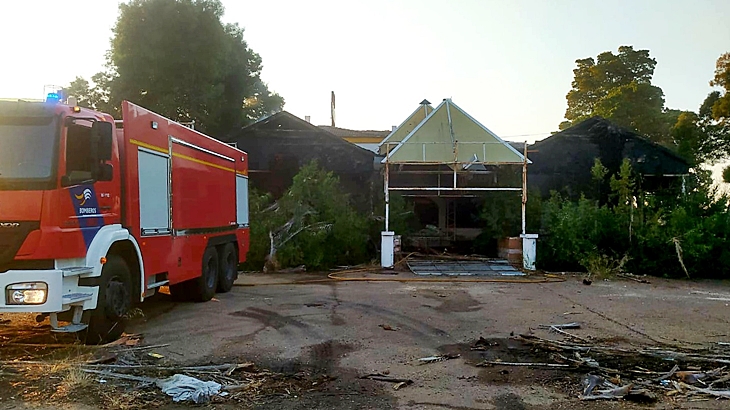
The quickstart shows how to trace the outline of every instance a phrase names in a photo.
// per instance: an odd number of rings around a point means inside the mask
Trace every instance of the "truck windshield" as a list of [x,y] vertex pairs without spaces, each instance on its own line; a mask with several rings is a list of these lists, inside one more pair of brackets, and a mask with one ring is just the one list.
[[54,151],[57,132],[56,121],[54,117],[0,117],[0,181],[26,181],[49,180],[53,175]]

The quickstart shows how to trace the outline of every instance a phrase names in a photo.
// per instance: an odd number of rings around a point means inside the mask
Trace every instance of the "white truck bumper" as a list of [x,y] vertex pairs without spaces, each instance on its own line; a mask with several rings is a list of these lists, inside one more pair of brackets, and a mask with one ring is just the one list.
[[[0,274],[0,313],[22,312],[43,313],[53,313],[67,311],[73,306],[83,306],[84,310],[96,308],[98,287],[90,287],[78,286],[78,275],[68,275],[68,271],[54,269],[52,270],[10,270]],[[12,304],[7,290],[10,285],[23,283],[43,283],[47,286],[45,303],[35,304]]]

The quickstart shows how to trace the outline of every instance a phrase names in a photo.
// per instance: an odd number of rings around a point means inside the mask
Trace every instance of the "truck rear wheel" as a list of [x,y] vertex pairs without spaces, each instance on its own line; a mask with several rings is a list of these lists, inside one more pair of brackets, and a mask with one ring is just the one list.
[[221,247],[219,258],[218,291],[223,293],[228,292],[232,289],[234,283],[238,276],[238,261],[236,248],[233,243],[227,243]]
[[191,286],[189,290],[190,299],[197,302],[204,302],[210,300],[214,295],[218,285],[219,260],[217,250],[213,247],[208,247],[203,254],[202,263],[202,269],[201,276],[191,281]]
[[103,267],[99,282],[99,289],[96,309],[85,312],[85,319],[88,318],[88,327],[85,332],[85,343],[90,344],[106,343],[115,340],[120,337],[124,330],[126,322],[126,317],[132,307],[132,280],[129,268],[126,263],[119,255],[109,255]]

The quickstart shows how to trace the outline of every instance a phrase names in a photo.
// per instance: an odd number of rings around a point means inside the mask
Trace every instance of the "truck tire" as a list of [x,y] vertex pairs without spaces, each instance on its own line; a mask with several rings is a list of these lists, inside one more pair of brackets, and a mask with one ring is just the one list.
[[222,293],[229,292],[232,288],[234,283],[238,276],[238,261],[236,248],[233,243],[228,243],[222,246],[219,255],[218,291]]
[[197,302],[204,302],[210,300],[214,296],[218,283],[218,277],[219,265],[218,254],[215,247],[208,247],[205,251],[203,255],[201,267],[201,276],[191,281],[189,290],[190,300]]
[[97,305],[95,310],[85,312],[85,319],[88,318],[88,327],[83,335],[86,344],[93,344],[106,343],[118,339],[122,334],[126,324],[127,316],[132,306],[132,280],[129,268],[126,263],[119,255],[109,255],[103,267],[100,278]]

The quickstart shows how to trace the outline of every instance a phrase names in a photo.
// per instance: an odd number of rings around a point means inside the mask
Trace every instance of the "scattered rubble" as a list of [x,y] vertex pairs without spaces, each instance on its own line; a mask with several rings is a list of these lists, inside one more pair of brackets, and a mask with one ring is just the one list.
[[366,375],[360,377],[360,379],[367,379],[377,381],[395,383],[393,387],[395,391],[403,387],[413,384],[413,381],[409,379],[397,378],[391,377],[387,375],[379,373],[375,373]]
[[[97,408],[118,408],[120,403],[125,403],[125,407],[141,408],[158,407],[164,404],[169,396],[175,401],[200,403],[229,401],[251,405],[273,395],[296,396],[304,392],[314,392],[327,389],[333,378],[305,370],[292,374],[284,374],[260,369],[252,363],[231,363],[190,366],[177,365],[169,362],[165,355],[147,351],[151,349],[160,349],[169,345],[142,346],[142,336],[126,334],[111,344],[96,346],[86,346],[74,344],[59,344],[27,343],[41,349],[42,354],[35,357],[25,357],[12,360],[0,360],[0,372],[24,400],[44,402],[70,397]],[[57,347],[49,349],[49,344]],[[115,404],[110,403],[112,396]]]
[[581,327],[580,323],[576,322],[572,322],[570,323],[564,324],[544,325],[540,325],[541,328],[554,329],[558,329],[562,330],[567,329],[578,329]]
[[[485,361],[477,365],[533,366],[560,367],[570,371],[584,371],[588,373],[584,382],[585,388],[580,396],[580,400],[609,400],[622,399],[643,402],[656,402],[658,395],[675,396],[681,395],[687,397],[700,394],[708,395],[718,398],[730,398],[730,371],[727,370],[730,363],[730,354],[723,354],[715,349],[679,349],[671,350],[663,347],[623,348],[594,343],[590,345],[569,343],[558,341],[543,339],[533,335],[519,335],[519,340],[529,345],[554,359],[554,363],[507,363],[499,361]],[[667,372],[665,364],[672,364],[672,368]]]
[[491,347],[496,346],[499,344],[497,343],[489,340],[482,337],[481,337],[471,346],[471,350],[478,350],[483,351],[487,350]]
[[448,360],[455,359],[461,357],[461,355],[459,354],[444,354],[442,355],[426,357],[418,359],[419,364],[426,364],[438,362]]

